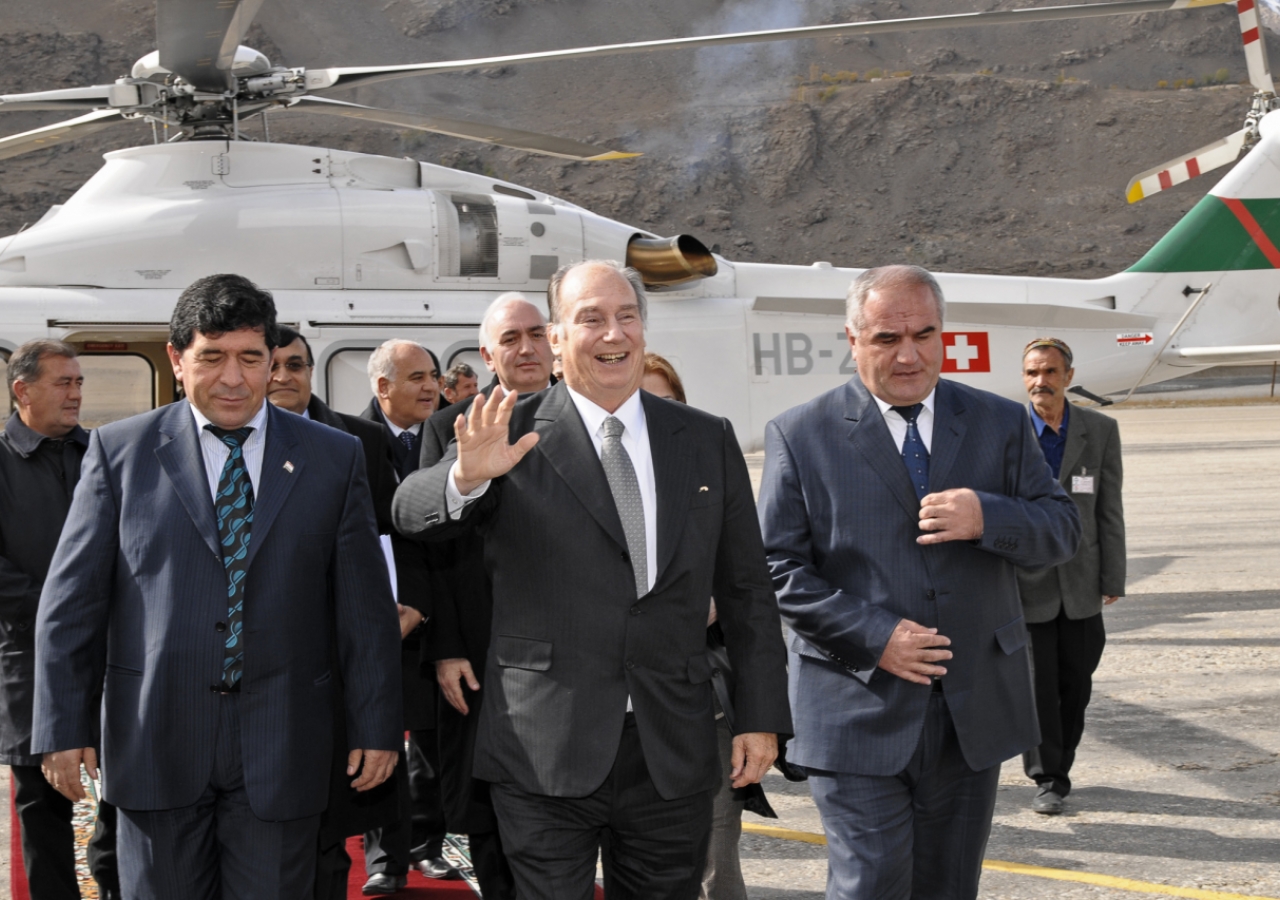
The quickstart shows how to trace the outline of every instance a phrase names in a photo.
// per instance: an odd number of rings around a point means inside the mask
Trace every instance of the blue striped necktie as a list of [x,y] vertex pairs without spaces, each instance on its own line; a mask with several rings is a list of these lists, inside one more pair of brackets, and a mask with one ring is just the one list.
[[228,583],[228,615],[224,662],[223,684],[227,689],[238,690],[243,667],[242,617],[248,554],[253,516],[254,496],[252,484],[243,456],[243,445],[253,430],[249,426],[229,431],[207,424],[207,429],[231,449],[222,470],[215,499],[218,531]]
[[894,406],[890,408],[900,415],[907,423],[907,429],[902,448],[902,456],[918,500],[922,500],[928,493],[929,471],[929,453],[920,435],[917,424],[917,418],[923,407],[923,403],[917,403],[910,406]]

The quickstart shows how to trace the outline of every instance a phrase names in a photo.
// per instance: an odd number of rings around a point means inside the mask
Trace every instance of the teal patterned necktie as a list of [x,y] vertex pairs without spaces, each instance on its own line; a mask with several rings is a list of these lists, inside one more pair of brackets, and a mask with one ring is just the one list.
[[228,616],[224,663],[223,684],[227,689],[238,690],[243,668],[242,617],[248,552],[251,535],[254,499],[253,488],[243,457],[243,445],[254,429],[246,427],[229,431],[207,424],[207,429],[231,449],[219,479],[215,503],[218,531],[228,583]]

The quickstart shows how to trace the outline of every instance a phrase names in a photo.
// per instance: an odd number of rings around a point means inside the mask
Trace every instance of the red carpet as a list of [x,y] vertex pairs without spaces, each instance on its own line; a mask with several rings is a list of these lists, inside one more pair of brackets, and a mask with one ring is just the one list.
[[16,810],[16,793],[11,774],[9,786],[11,813],[10,826],[11,830],[10,853],[11,895],[14,900],[30,900],[21,847],[20,830]]
[[[477,896],[464,880],[452,880],[446,881],[427,879],[417,872],[410,870],[407,888],[389,896],[409,900],[462,900],[474,900]],[[364,858],[361,837],[348,838],[347,849],[352,861],[348,885],[348,900],[364,900],[361,890],[367,877],[364,866]]]

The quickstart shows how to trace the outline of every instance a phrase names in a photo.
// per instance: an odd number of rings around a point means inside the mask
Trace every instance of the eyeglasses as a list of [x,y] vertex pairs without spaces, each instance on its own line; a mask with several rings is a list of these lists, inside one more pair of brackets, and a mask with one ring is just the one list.
[[292,359],[283,363],[273,363],[271,370],[272,374],[276,372],[283,366],[289,373],[297,374],[307,369],[311,368],[311,365],[296,359]]

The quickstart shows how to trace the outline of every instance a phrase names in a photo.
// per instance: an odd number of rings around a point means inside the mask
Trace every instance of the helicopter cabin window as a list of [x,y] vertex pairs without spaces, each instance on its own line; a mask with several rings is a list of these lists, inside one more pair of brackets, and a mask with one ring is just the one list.
[[499,240],[497,210],[491,198],[483,195],[451,194],[445,202],[437,203],[440,259],[440,274],[445,277],[497,277]]
[[82,353],[78,358],[84,380],[81,408],[80,423],[86,428],[91,428],[151,410],[156,406],[155,398],[156,378],[152,362],[141,355]]
[[361,413],[369,404],[372,392],[366,367],[373,348],[363,349],[344,349],[333,354],[327,363],[326,374],[328,395],[327,400],[329,406],[339,412],[354,415]]

